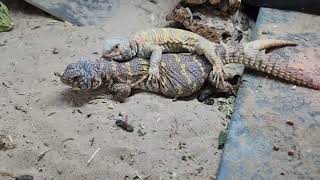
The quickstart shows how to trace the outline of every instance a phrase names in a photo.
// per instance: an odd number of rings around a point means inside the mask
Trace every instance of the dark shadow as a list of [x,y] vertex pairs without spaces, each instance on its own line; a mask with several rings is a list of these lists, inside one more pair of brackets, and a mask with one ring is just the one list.
[[85,104],[87,104],[96,99],[109,99],[109,96],[112,94],[109,92],[105,90],[107,89],[103,88],[100,88],[96,90],[80,91],[75,91],[70,88],[69,88],[62,92],[61,93],[61,97],[62,101],[66,102],[66,103],[70,104],[75,107],[80,107],[84,105]]
[[167,28],[169,27],[174,28],[182,29],[187,30],[181,23],[175,22],[170,21],[170,22],[165,25],[164,27]]
[[247,16],[250,19],[254,21],[256,21],[258,16],[259,10],[261,8],[253,6],[249,4],[242,3],[240,8],[242,12],[244,12]]

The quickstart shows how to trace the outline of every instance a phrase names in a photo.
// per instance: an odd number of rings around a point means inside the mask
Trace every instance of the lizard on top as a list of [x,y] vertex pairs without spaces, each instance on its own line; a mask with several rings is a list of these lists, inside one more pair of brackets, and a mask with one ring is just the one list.
[[218,44],[214,43],[195,33],[189,31],[173,28],[157,28],[135,33],[129,37],[112,37],[105,40],[103,48],[102,56],[108,59],[119,61],[128,61],[135,57],[150,59],[150,65],[148,73],[150,77],[147,79],[158,81],[160,77],[159,74],[160,61],[163,53],[194,53],[198,55],[204,55],[208,59],[212,66],[212,70],[216,83],[216,87],[221,86],[225,86],[224,76],[223,63],[219,55],[215,51],[215,49]]

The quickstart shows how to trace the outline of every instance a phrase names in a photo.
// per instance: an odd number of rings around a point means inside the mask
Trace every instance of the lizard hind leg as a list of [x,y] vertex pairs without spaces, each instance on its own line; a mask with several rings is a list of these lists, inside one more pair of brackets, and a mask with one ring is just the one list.
[[198,55],[200,55],[204,54],[207,59],[209,60],[212,65],[212,71],[210,74],[210,75],[215,83],[217,89],[220,86],[225,87],[226,85],[226,83],[224,79],[225,75],[224,71],[223,64],[222,60],[216,51],[215,52],[216,46],[212,43],[203,42],[196,46],[196,51]]
[[126,84],[118,83],[117,83],[112,86],[112,90],[114,94],[114,98],[115,100],[121,102],[119,103],[123,103],[128,96],[130,95],[131,91],[131,87]]
[[231,94],[236,96],[237,92],[237,90],[238,90],[240,86],[242,81],[238,81],[235,85],[233,85],[227,81],[225,81],[223,85],[221,84],[220,84],[217,86],[216,86],[217,84],[214,72],[211,71],[208,77],[209,86],[210,85],[215,87],[212,88],[216,89],[213,91],[221,93],[226,93]]

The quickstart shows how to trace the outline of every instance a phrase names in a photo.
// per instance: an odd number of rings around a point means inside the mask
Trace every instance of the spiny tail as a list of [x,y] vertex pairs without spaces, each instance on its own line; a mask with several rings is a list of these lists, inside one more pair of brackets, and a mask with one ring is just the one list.
[[244,45],[245,47],[245,49],[249,49],[266,50],[274,47],[289,46],[293,46],[297,45],[297,43],[292,41],[276,39],[260,39],[262,40],[257,40],[249,42]]
[[233,63],[244,64],[246,68],[248,68],[263,72],[287,81],[300,86],[305,86],[314,89],[320,90],[320,76],[308,71],[308,69],[305,64],[297,62],[292,63],[283,61],[280,59],[275,58],[270,54],[266,54],[255,49],[249,50],[251,49],[246,49],[245,51],[243,47],[228,47],[226,50],[226,54],[222,57],[223,63],[226,64]]

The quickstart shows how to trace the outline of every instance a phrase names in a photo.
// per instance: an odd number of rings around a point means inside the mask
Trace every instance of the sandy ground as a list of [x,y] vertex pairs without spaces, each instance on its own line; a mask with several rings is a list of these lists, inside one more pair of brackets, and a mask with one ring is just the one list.
[[[0,34],[0,70],[1,74],[0,97],[1,106],[0,111],[0,134],[11,136],[17,148],[0,151],[0,171],[13,173],[18,175],[25,174],[33,175],[37,179],[124,179],[127,175],[131,180],[137,175],[151,179],[168,179],[172,178],[183,179],[208,179],[215,174],[220,160],[221,150],[217,150],[218,136],[227,121],[225,114],[219,111],[216,105],[211,106],[200,103],[196,99],[174,102],[170,99],[149,93],[139,93],[129,98],[126,103],[120,104],[111,100],[107,97],[103,99],[91,99],[81,94],[74,94],[53,75],[54,71],[63,71],[66,65],[82,57],[96,58],[100,55],[103,39],[112,35],[127,34],[149,27],[160,27],[166,25],[164,18],[166,12],[174,6],[175,1],[162,1],[157,5],[143,0],[145,8],[141,8],[141,1],[128,2],[123,0],[120,6],[119,13],[115,14],[114,18],[99,27],[78,27],[58,21],[27,4],[21,2],[17,5],[11,1],[9,5],[15,25],[12,31]],[[131,133],[122,130],[115,126],[115,120],[119,118],[119,114],[128,117],[128,122],[135,126],[135,131]],[[98,148],[101,148],[88,166],[87,161]],[[141,136],[136,132],[140,129],[147,133]],[[47,151],[44,156],[38,156]]]

